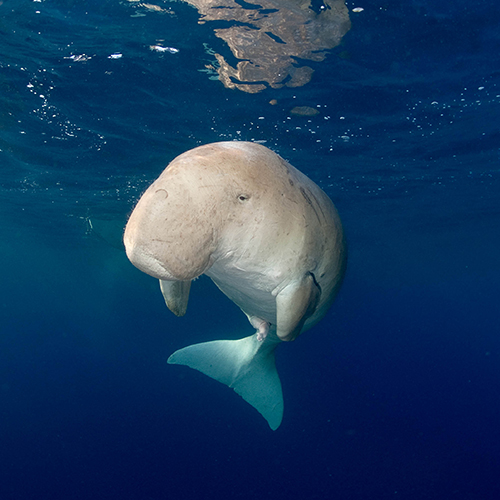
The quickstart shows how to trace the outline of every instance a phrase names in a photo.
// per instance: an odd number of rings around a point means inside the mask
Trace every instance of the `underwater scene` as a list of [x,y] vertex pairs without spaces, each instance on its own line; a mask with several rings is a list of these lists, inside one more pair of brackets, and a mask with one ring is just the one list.
[[500,9],[495,1],[361,0],[150,0],[0,0],[0,479],[0,500],[85,499],[149,500],[176,499],[494,500],[500,497]]

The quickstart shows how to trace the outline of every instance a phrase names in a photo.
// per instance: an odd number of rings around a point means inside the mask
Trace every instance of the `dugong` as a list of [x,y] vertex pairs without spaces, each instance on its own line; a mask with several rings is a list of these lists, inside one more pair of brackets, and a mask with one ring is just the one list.
[[256,331],[253,335],[237,340],[219,340],[189,346],[172,353],[167,363],[187,365],[231,387],[261,413],[273,431],[279,427],[283,414],[283,400],[281,384],[275,365],[274,350],[282,341],[292,341],[323,318],[340,288],[346,268],[346,246],[340,218],[331,200],[315,183],[271,150],[257,143],[233,141],[208,144],[188,151],[175,158],[143,194],[133,211],[125,228],[124,242],[128,258],[140,270],[160,280],[160,287],[167,306],[177,316],[185,315],[192,280],[203,274],[211,278],[218,288],[243,311]]

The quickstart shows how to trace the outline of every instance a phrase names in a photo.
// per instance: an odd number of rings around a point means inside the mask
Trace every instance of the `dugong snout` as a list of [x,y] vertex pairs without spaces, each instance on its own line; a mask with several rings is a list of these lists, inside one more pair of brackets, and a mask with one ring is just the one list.
[[194,279],[206,271],[210,264],[214,246],[214,234],[212,221],[195,208],[193,200],[189,193],[189,182],[174,175],[161,177],[150,186],[142,196],[132,213],[125,229],[124,244],[128,258],[140,270],[160,280],[171,280],[186,281]]
[[[168,192],[164,189],[155,189],[153,193],[148,191],[144,194],[145,200],[141,199],[133,213],[131,215],[125,230],[123,239],[127,256],[132,263],[140,270],[158,279],[165,280],[171,280],[176,279],[170,272],[166,266],[163,254],[164,250],[165,242],[160,240],[157,234],[153,240],[149,237],[154,229],[154,226],[158,226],[158,218],[154,212],[158,210],[158,203],[162,204],[168,197]],[[157,209],[153,212],[151,207]]]
[[173,280],[175,279],[156,257],[147,251],[144,247],[139,244],[137,244],[132,240],[127,240],[127,235],[125,235],[124,242],[127,256],[131,263],[140,270],[160,280]]

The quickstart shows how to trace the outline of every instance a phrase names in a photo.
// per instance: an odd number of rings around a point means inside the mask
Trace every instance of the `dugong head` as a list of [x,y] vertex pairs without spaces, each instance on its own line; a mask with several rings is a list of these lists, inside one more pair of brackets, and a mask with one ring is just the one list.
[[144,272],[161,280],[191,280],[208,270],[216,257],[221,240],[229,225],[233,228],[232,235],[243,234],[250,216],[253,220],[269,215],[269,204],[276,203],[272,199],[266,205],[266,214],[259,215],[259,205],[256,199],[266,197],[266,188],[276,182],[276,172],[262,167],[272,154],[272,161],[286,163],[278,156],[261,145],[242,142],[222,142],[199,147],[182,154],[172,161],[159,177],[142,196],[130,217],[125,230],[124,242],[128,258],[137,267]]

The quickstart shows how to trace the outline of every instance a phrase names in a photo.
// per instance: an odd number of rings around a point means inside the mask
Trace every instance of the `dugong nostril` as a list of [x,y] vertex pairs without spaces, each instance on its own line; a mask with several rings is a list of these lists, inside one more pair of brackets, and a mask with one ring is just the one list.
[[164,195],[164,199],[168,198],[168,192],[164,189],[159,189],[157,190],[156,190],[155,194],[162,193]]

